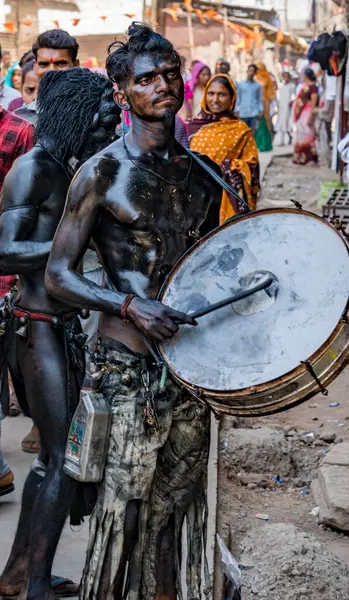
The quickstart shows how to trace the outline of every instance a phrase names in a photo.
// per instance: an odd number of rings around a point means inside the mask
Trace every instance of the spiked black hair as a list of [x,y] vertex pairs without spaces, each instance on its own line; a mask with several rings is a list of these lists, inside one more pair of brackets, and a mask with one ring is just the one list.
[[106,66],[109,78],[114,82],[119,84],[127,80],[131,73],[132,67],[135,57],[144,54],[171,55],[181,67],[181,58],[179,54],[175,49],[171,42],[155,31],[150,27],[142,23],[133,22],[127,32],[129,38],[126,43],[120,42],[115,42],[108,47],[108,57],[106,62]]
[[105,77],[85,69],[75,68],[67,71],[52,71],[45,74],[40,82],[37,101],[38,105],[38,120],[36,128],[37,139],[44,144],[47,139],[54,142],[54,156],[61,162],[65,163],[73,156],[79,160],[85,160],[112,141],[116,126],[120,121],[120,111],[113,98],[113,84]]
[[44,32],[38,36],[37,41],[32,45],[32,50],[36,60],[37,58],[37,52],[40,48],[61,49],[66,49],[69,53],[74,64],[77,58],[79,46],[78,41],[67,32],[63,30],[59,29],[55,29]]

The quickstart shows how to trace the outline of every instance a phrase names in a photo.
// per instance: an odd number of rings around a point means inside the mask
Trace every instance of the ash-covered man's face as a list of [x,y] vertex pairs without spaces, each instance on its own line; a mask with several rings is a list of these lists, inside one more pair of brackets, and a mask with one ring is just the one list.
[[150,54],[137,57],[134,61],[131,75],[128,80],[125,86],[125,92],[133,113],[145,120],[154,121],[160,121],[173,120],[175,115],[180,109],[183,103],[184,97],[184,83],[182,78],[180,66],[174,57],[170,55],[156,55]]

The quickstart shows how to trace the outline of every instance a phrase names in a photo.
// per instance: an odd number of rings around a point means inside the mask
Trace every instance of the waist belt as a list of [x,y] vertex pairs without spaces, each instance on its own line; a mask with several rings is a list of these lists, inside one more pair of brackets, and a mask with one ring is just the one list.
[[22,318],[31,321],[38,321],[50,323],[55,326],[63,325],[65,322],[73,320],[79,314],[78,310],[60,315],[52,315],[48,313],[42,313],[31,311],[24,310],[20,308],[14,307],[11,312],[14,317]]

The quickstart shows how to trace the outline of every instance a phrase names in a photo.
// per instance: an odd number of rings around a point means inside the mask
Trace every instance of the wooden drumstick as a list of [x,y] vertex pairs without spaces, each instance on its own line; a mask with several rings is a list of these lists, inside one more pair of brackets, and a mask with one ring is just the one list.
[[195,312],[190,314],[190,317],[196,319],[226,306],[233,303],[248,297],[259,291],[263,290],[273,283],[274,279],[272,277],[268,277],[268,278],[252,288],[240,292],[219,302],[203,308]]

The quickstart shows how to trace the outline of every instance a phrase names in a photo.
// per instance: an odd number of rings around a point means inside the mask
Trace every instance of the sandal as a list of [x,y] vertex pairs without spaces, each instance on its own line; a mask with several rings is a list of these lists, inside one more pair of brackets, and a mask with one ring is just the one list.
[[[70,579],[58,576],[52,575],[51,578],[51,585],[55,595],[63,598],[76,597],[79,595],[80,586],[76,584]],[[0,596],[1,600],[5,600],[7,598],[12,598],[13,600],[19,596],[21,590],[21,586],[7,586],[0,590]]]
[[55,594],[56,595],[62,598],[66,598],[79,596],[80,585],[75,583],[70,579],[59,576],[51,575],[51,585]]
[[13,481],[14,481],[14,476],[12,472],[10,471],[0,478],[0,497],[1,497],[13,492],[15,488]]
[[34,425],[31,430],[23,440],[21,444],[21,447],[24,452],[34,454],[39,453],[40,449],[40,438],[39,433],[35,425]]
[[15,417],[20,415],[21,413],[22,412],[17,399],[13,394],[11,394],[9,408],[9,413],[8,413],[10,417]]

